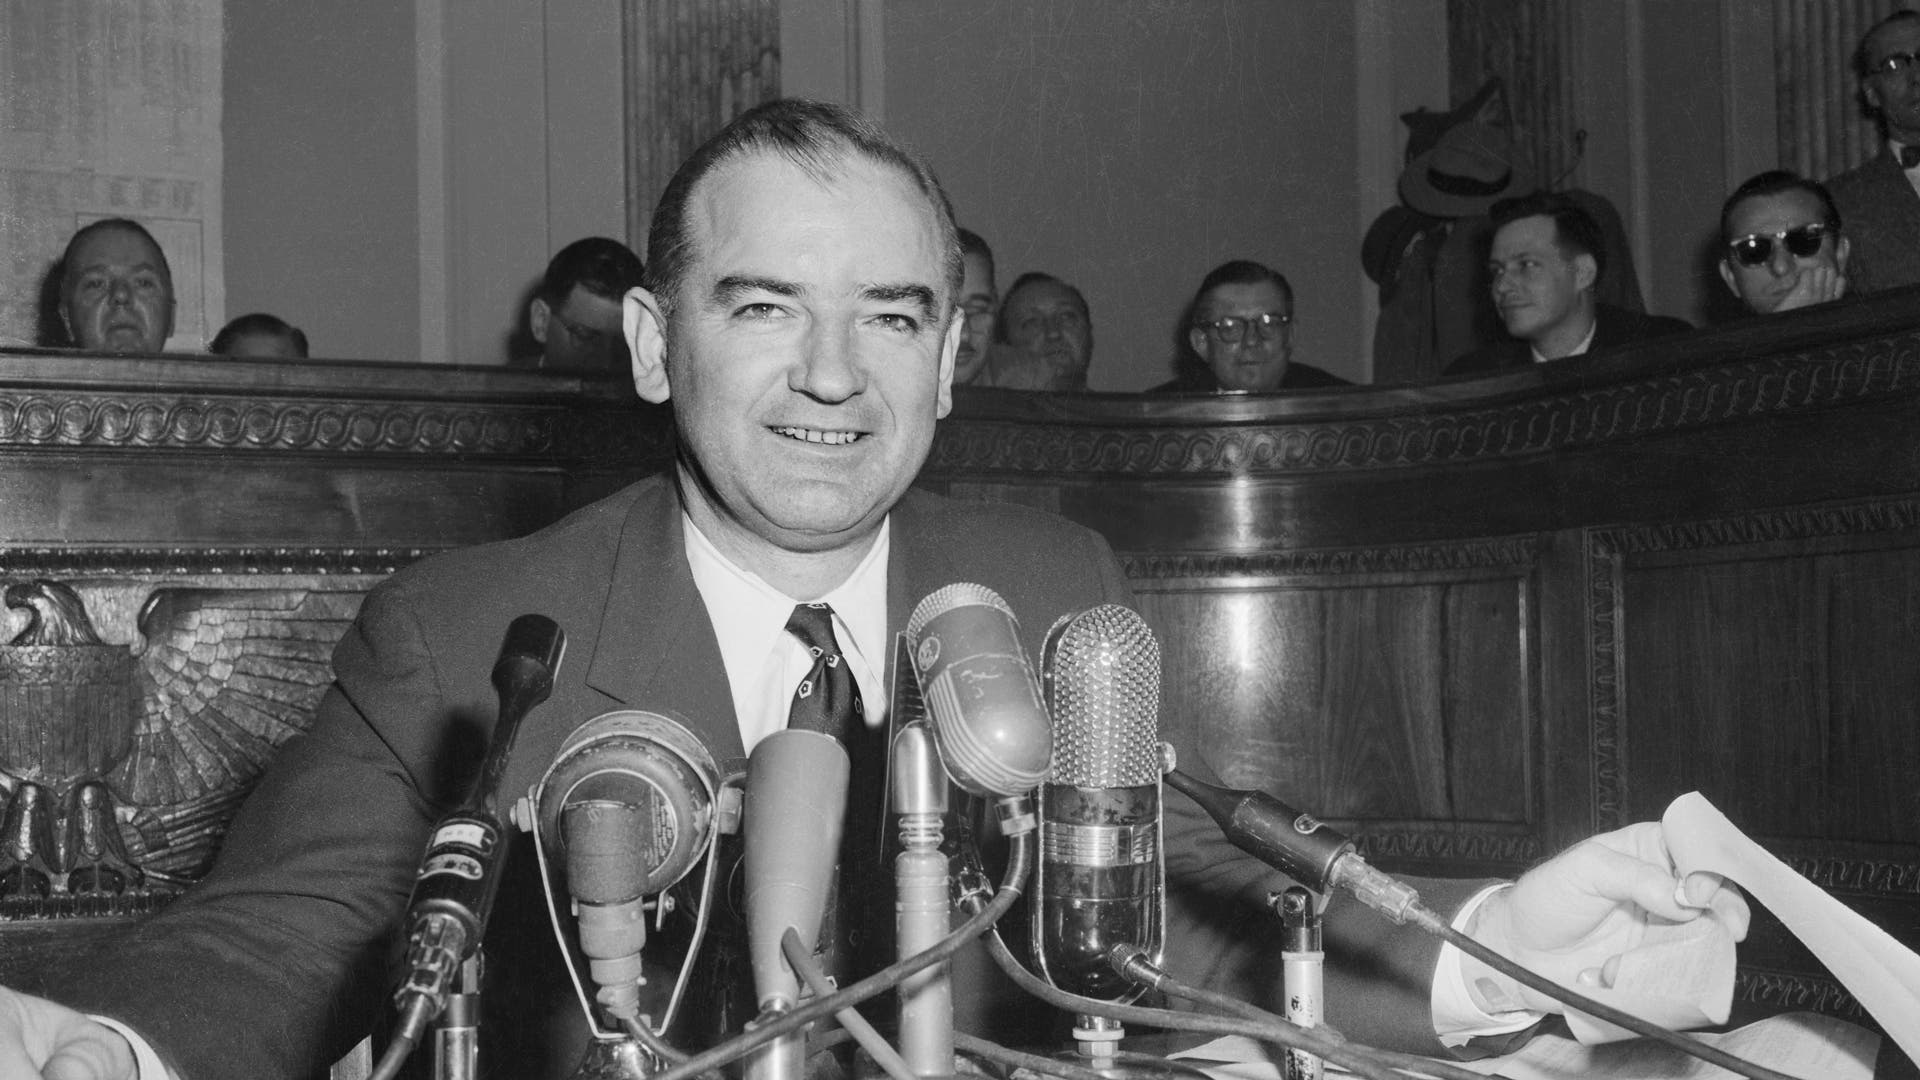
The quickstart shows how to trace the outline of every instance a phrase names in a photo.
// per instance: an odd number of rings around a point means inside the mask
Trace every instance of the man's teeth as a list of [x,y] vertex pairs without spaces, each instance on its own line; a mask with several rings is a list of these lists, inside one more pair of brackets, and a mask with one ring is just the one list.
[[831,445],[841,445],[853,442],[861,437],[859,433],[846,431],[825,431],[817,429],[794,427],[778,427],[773,430],[788,437],[810,442]]

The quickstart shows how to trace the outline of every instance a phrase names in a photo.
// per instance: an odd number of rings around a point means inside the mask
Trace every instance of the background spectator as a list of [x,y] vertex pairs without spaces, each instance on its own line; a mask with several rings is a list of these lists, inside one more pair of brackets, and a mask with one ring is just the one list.
[[159,245],[143,226],[129,219],[111,218],[93,222],[76,231],[62,254],[58,314],[69,345],[83,350],[126,353],[158,353],[172,332],[175,304],[171,269]]
[[1092,346],[1090,312],[1080,291],[1047,273],[1028,272],[1015,281],[1002,304],[996,328],[1000,346],[991,351],[983,384],[1023,390],[1085,391]]
[[1823,186],[1785,170],[1770,170],[1745,181],[1728,199],[1721,213],[1722,254],[1718,271],[1729,288],[1754,312],[1763,314],[1795,309],[1840,298],[1848,287],[1846,272],[1851,246],[1832,198]]
[[1156,392],[1264,392],[1351,384],[1318,368],[1292,361],[1293,293],[1285,277],[1261,263],[1234,259],[1217,267],[1204,278],[1182,321],[1186,328],[1175,379],[1152,389]]
[[529,333],[542,350],[534,365],[543,368],[566,368],[624,372],[629,364],[621,323],[621,301],[627,290],[642,284],[643,262],[623,243],[604,237],[587,237],[565,246],[553,257],[528,308]]
[[304,332],[272,314],[253,313],[234,318],[223,327],[207,347],[211,354],[245,358],[306,359],[309,355],[308,341]]

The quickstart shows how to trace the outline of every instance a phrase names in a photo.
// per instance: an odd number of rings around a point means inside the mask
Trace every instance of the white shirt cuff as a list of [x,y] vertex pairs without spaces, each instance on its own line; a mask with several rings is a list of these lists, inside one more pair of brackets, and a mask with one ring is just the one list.
[[175,1080],[174,1076],[161,1060],[157,1053],[145,1039],[128,1026],[110,1017],[93,1014],[90,1018],[116,1031],[126,1038],[132,1048],[135,1059],[137,1080]]
[[[1506,1012],[1490,1013],[1476,1006],[1468,990],[1464,967],[1465,954],[1451,944],[1443,944],[1439,958],[1431,991],[1430,1001],[1435,1031],[1443,1045],[1453,1047],[1462,1045],[1474,1038],[1515,1032],[1537,1023],[1544,1014],[1524,1009]],[[1509,882],[1487,887],[1466,901],[1452,920],[1453,929],[1463,932],[1483,904],[1496,892],[1511,887]]]

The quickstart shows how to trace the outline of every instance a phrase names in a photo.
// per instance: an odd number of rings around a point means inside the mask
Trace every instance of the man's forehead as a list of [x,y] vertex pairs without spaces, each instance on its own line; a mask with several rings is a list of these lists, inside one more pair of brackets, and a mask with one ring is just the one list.
[[1285,314],[1290,313],[1292,305],[1289,297],[1272,282],[1263,281],[1250,283],[1231,283],[1218,285],[1208,291],[1197,306],[1202,311],[1216,310],[1230,311],[1244,309],[1259,313],[1275,312]]
[[1889,54],[1897,52],[1912,52],[1920,42],[1920,19],[1900,19],[1883,26],[1874,32],[1868,41],[1867,56],[1875,66]]
[[70,257],[76,265],[87,266],[105,263],[143,263],[158,266],[162,261],[156,245],[135,231],[116,227],[96,231],[83,238]]
[[1557,248],[1558,228],[1552,218],[1546,215],[1531,215],[1506,223],[1496,232],[1492,242],[1492,250],[1497,258],[1504,252],[1509,253],[1536,252],[1542,249]]
[[1747,197],[1736,205],[1729,216],[1730,232],[1737,237],[1761,227],[1784,228],[1823,221],[1825,214],[1819,200],[1812,193],[1797,189]]
[[1070,306],[1076,309],[1083,309],[1084,305],[1076,293],[1063,284],[1052,281],[1036,281],[1023,286],[1007,299],[1008,306],[1014,308]]

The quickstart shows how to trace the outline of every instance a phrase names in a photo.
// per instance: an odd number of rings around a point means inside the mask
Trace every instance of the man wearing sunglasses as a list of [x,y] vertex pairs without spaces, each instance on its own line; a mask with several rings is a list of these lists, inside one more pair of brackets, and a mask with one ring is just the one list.
[[1151,391],[1200,393],[1259,392],[1350,385],[1347,381],[1312,366],[1292,361],[1293,294],[1287,278],[1265,265],[1248,260],[1233,260],[1216,267],[1202,282],[1188,310],[1178,376]]
[[1875,24],[1863,38],[1854,58],[1862,102],[1880,119],[1884,140],[1883,151],[1865,164],[1826,181],[1834,202],[1848,228],[1853,248],[1848,269],[1852,292],[1866,294],[1920,282],[1920,13],[1904,9]]
[[1723,249],[1718,269],[1724,282],[1753,312],[1763,314],[1791,310],[1837,299],[1848,289],[1847,268],[1851,244],[1841,232],[1841,218],[1826,188],[1786,170],[1770,170],[1747,180],[1724,204],[1721,219]]
[[1490,212],[1494,228],[1487,265],[1491,297],[1511,339],[1461,356],[1447,366],[1444,375],[1478,374],[1563,359],[1692,329],[1678,318],[1639,313],[1596,301],[1595,287],[1601,275],[1604,246],[1602,228],[1587,210],[1565,195],[1543,192],[1495,203]]

